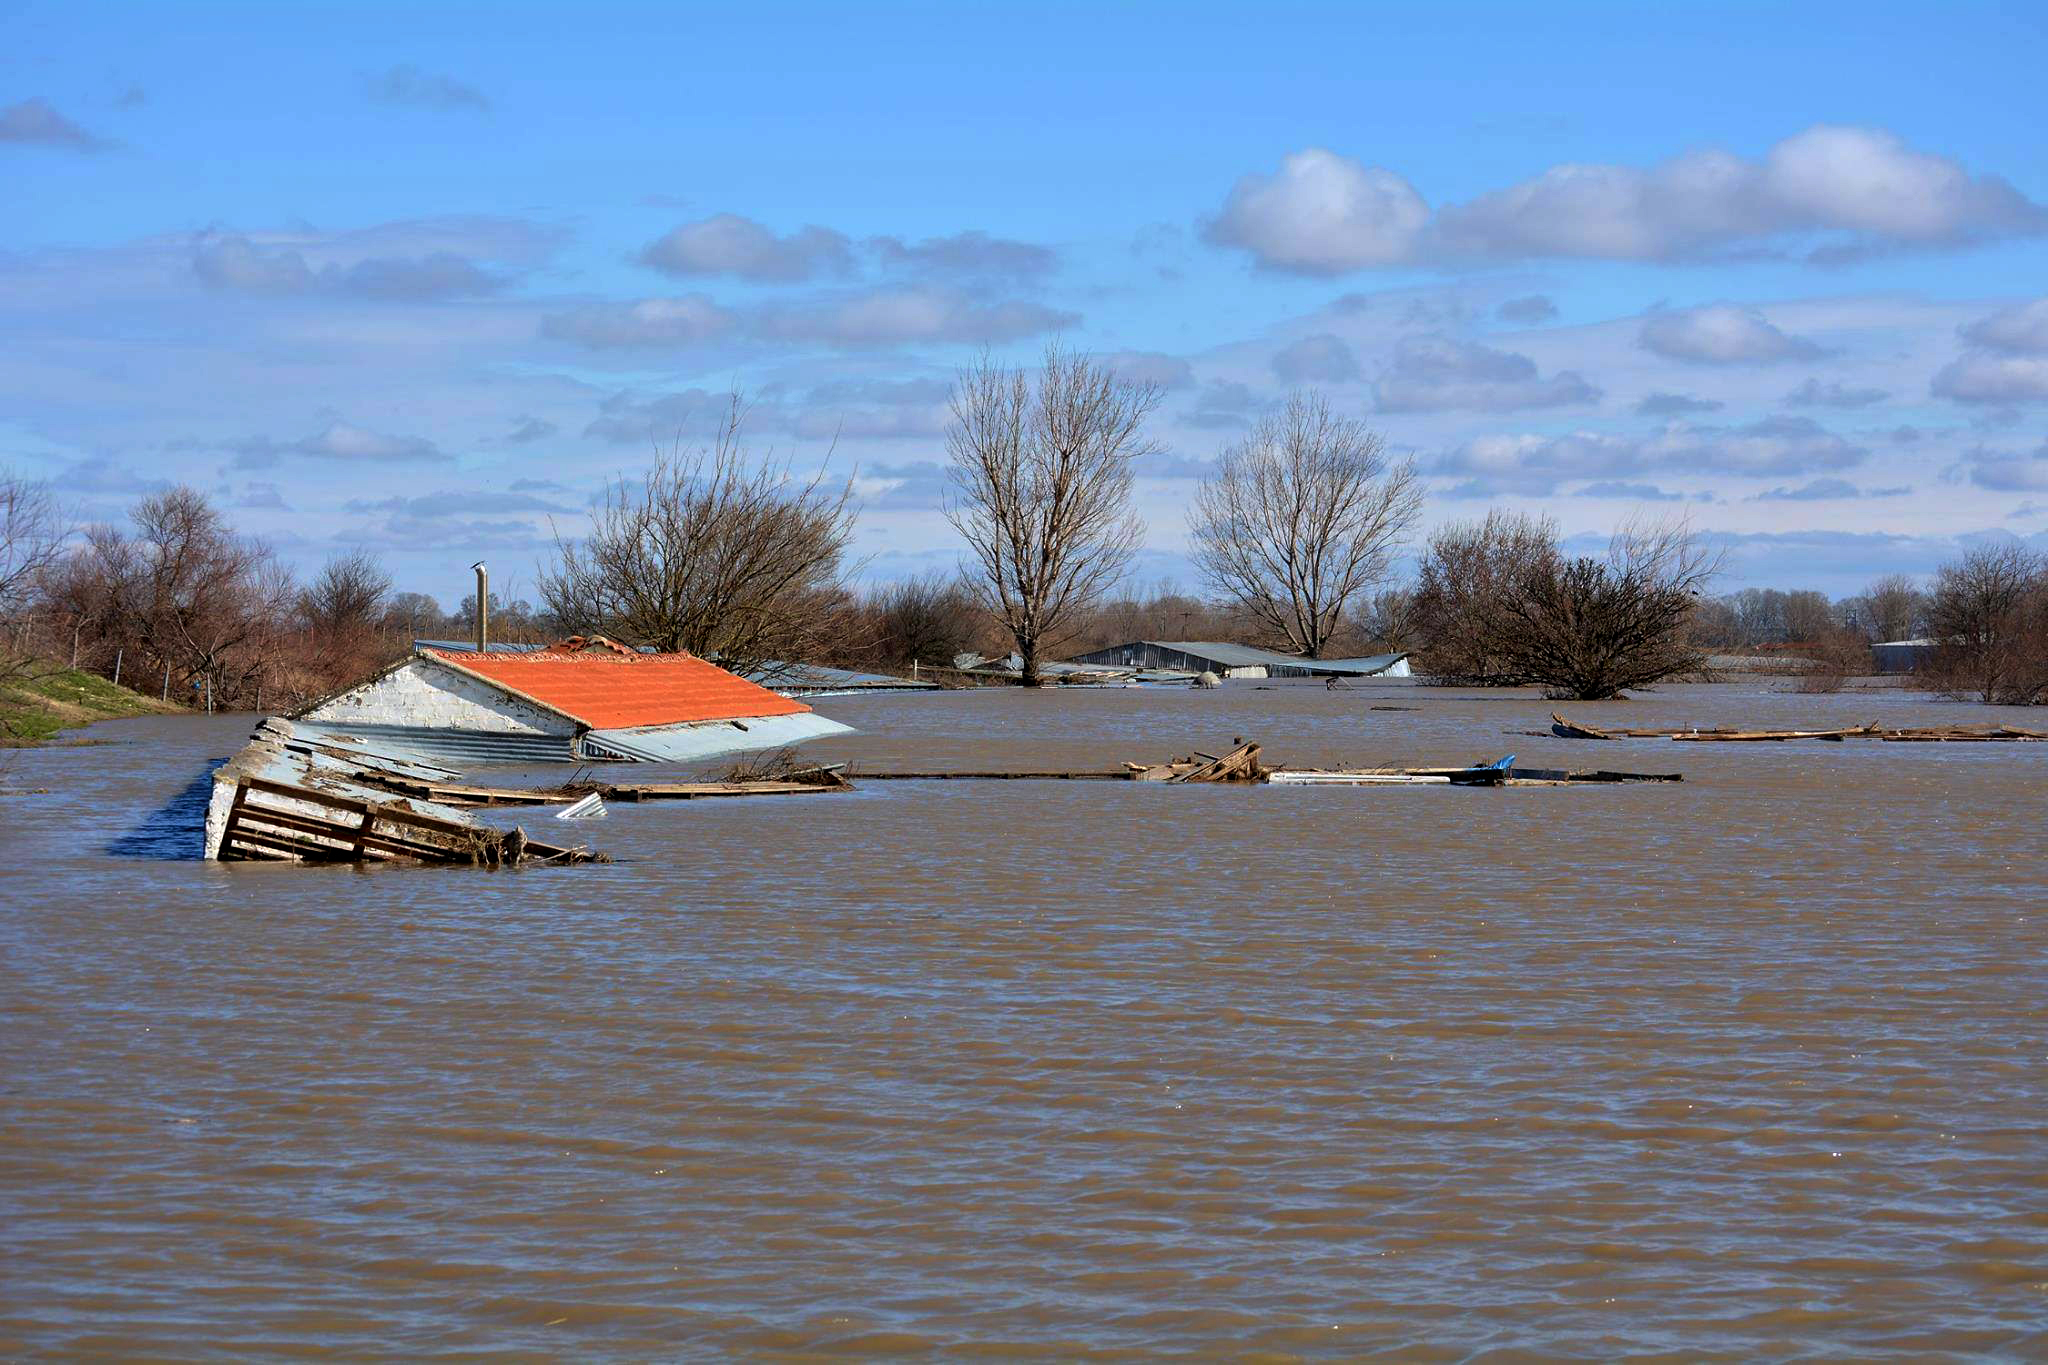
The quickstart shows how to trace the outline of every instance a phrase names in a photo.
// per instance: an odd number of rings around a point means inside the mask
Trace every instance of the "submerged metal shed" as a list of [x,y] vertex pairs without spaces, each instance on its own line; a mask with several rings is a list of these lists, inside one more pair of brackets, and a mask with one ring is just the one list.
[[1876,671],[1881,674],[1915,673],[1931,659],[1938,643],[1930,637],[1877,643],[1870,646]]
[[1074,663],[1139,668],[1213,672],[1228,678],[1245,678],[1410,676],[1406,652],[1361,658],[1309,659],[1265,649],[1226,642],[1185,642],[1134,641],[1075,656]]
[[466,764],[602,759],[678,761],[791,744],[850,731],[849,727],[690,654],[643,654],[598,637],[577,637],[538,650],[477,653],[474,649],[425,647],[364,683],[305,708],[292,719],[370,742]]

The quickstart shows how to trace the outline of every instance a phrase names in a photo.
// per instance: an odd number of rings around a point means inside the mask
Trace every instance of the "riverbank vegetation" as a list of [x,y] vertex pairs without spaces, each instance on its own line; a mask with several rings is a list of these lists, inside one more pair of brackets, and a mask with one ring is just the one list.
[[66,730],[108,719],[176,711],[182,709],[139,694],[82,669],[72,669],[41,660],[16,660],[13,676],[0,683],[0,748],[45,742]]

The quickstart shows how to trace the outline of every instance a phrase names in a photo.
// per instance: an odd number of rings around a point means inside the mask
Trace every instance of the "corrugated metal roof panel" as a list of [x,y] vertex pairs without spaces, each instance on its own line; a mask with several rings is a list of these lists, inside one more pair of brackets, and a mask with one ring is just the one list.
[[659,762],[687,761],[758,749],[775,748],[836,734],[851,733],[853,728],[805,709],[802,713],[701,724],[594,730],[581,737],[587,755]]
[[340,746],[384,762],[409,761],[456,765],[458,770],[477,766],[569,762],[577,759],[568,737],[415,726],[314,723],[300,720],[288,722],[297,737],[313,742]]
[[1406,652],[1390,654],[1339,659],[1295,660],[1296,664],[1310,667],[1328,672],[1345,672],[1363,676],[1369,676],[1385,673],[1410,656]]

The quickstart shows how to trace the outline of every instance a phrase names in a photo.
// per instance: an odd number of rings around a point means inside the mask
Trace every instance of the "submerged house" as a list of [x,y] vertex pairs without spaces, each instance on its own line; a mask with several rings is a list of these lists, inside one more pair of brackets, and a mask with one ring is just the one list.
[[427,644],[364,683],[310,705],[290,718],[300,735],[328,733],[442,761],[466,764],[608,760],[687,761],[754,749],[775,748],[851,730],[789,697],[773,692],[693,655],[641,653],[600,637],[575,637],[546,647],[503,651]]
[[1312,659],[1228,642],[1176,642],[1134,641],[1075,656],[1074,663],[1143,669],[1212,672],[1221,677],[1246,679],[1331,677],[1409,677],[1408,654],[1400,653],[1360,658]]

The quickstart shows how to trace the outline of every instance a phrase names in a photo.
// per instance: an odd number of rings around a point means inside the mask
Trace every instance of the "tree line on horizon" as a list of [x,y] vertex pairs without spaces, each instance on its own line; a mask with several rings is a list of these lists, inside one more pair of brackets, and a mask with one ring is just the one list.
[[[1708,596],[1720,560],[1682,521],[1619,526],[1605,555],[1568,554],[1553,520],[1501,509],[1438,529],[1421,544],[1413,581],[1393,581],[1424,504],[1415,466],[1390,459],[1381,436],[1313,391],[1298,392],[1227,448],[1190,503],[1187,528],[1202,591],[1129,592],[1127,571],[1144,533],[1131,499],[1138,462],[1158,449],[1145,431],[1161,392],[1054,345],[1034,371],[980,361],[957,379],[947,440],[952,482],[943,510],[966,546],[960,571],[856,588],[849,553],[857,518],[851,490],[751,457],[738,396],[706,446],[657,449],[643,477],[611,482],[585,536],[559,537],[535,576],[535,601],[490,600],[493,639],[539,641],[584,633],[715,658],[737,669],[794,661],[894,670],[950,667],[959,653],[1016,654],[1025,686],[1040,685],[1050,658],[1136,639],[1228,639],[1311,658],[1406,651],[1436,680],[1490,686],[1540,685],[1556,697],[1597,698],[1704,671],[1711,652],[1781,650],[1808,655],[1824,678],[1868,671],[1871,642],[1926,636],[1937,642],[1929,681],[1956,696],[2020,704],[2048,702],[2048,557],[2017,544],[1980,547],[1941,567],[1928,587],[1888,574],[1851,599],[1765,588]],[[87,669],[139,690],[215,709],[287,709],[356,681],[425,638],[470,638],[474,595],[447,612],[431,596],[403,591],[369,550],[343,550],[302,583],[261,540],[238,533],[205,494],[185,486],[141,497],[124,524],[71,525],[45,486],[0,476],[0,684],[53,664]]]

